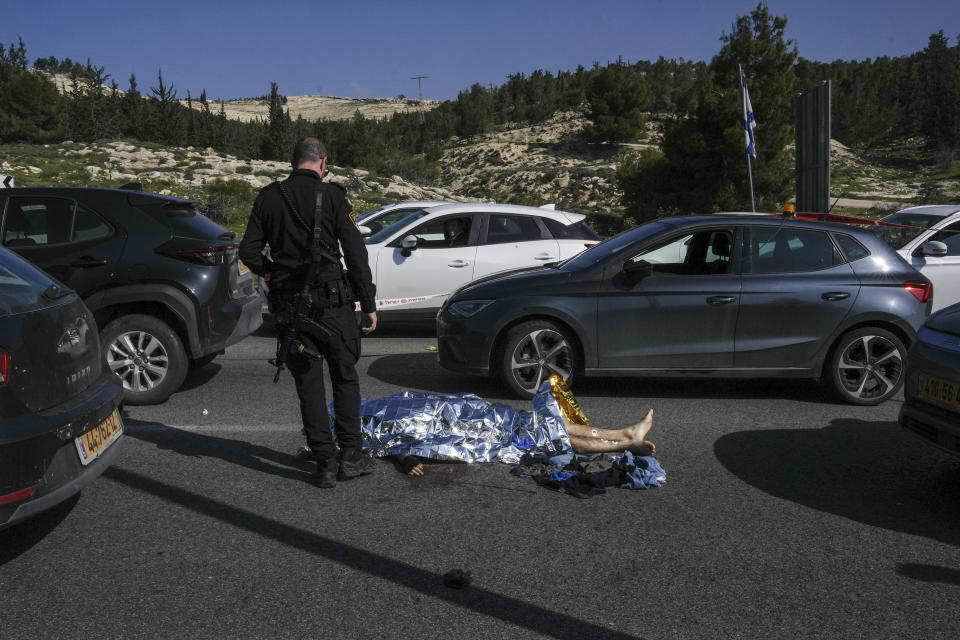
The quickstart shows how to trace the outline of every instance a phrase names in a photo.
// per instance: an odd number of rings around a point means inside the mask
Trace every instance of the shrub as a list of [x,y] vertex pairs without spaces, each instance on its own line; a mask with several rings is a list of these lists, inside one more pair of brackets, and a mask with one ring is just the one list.
[[241,220],[248,216],[258,191],[248,183],[238,180],[217,180],[204,185],[201,200],[205,202],[204,213],[212,220],[220,224],[227,224]]

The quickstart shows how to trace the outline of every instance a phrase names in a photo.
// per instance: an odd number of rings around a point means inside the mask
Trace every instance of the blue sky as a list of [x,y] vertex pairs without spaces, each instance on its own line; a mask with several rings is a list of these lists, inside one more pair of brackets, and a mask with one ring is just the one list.
[[[9,43],[23,36],[30,60],[51,55],[100,65],[125,89],[133,72],[142,91],[156,84],[158,68],[183,98],[188,88],[196,97],[204,87],[211,98],[248,97],[268,93],[271,80],[279,83],[281,94],[318,94],[357,97],[417,96],[417,82],[410,77],[424,74],[423,96],[430,99],[448,99],[475,82],[501,84],[508,74],[542,68],[557,71],[611,61],[621,56],[630,61],[662,57],[709,61],[736,17],[752,11],[757,1],[705,0],[489,0],[485,2],[418,0],[325,2],[301,0],[272,3],[262,0],[165,0],[0,0],[0,42]],[[787,36],[794,40],[802,57],[823,61],[905,55],[925,48],[930,34],[942,29],[953,44],[960,33],[960,3],[956,0],[768,1],[772,13],[788,16]]]

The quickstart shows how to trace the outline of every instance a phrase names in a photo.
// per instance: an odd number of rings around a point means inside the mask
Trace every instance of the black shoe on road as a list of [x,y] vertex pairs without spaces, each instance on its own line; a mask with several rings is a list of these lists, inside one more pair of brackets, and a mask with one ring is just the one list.
[[324,461],[318,461],[315,473],[315,480],[318,487],[324,489],[334,488],[336,486],[337,474],[331,466],[333,466]]
[[364,453],[359,449],[356,450],[346,451],[341,455],[338,480],[346,480],[373,473],[375,466],[375,461]]

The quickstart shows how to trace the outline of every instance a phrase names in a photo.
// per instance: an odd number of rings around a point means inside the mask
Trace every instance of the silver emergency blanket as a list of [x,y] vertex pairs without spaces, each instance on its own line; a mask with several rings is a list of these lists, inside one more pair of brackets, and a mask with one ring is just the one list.
[[534,398],[532,411],[520,410],[501,404],[488,402],[471,393],[443,394],[409,391],[381,398],[362,400],[360,413],[364,448],[377,457],[400,454],[409,454],[425,458],[473,463],[499,461],[516,465],[525,453],[542,452],[552,457],[572,450],[559,406],[551,393],[549,384],[545,382]]

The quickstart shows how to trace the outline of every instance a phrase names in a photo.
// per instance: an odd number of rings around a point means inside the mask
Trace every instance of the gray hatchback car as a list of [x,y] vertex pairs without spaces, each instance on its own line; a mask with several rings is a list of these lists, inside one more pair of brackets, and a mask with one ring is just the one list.
[[917,340],[909,351],[904,394],[905,402],[901,409],[899,420],[902,427],[940,448],[960,456],[960,304],[955,304],[931,316],[919,331]]
[[866,406],[882,402],[901,389],[906,351],[931,308],[932,284],[873,234],[855,227],[772,216],[712,215],[658,220],[627,231],[562,263],[496,274],[474,281],[451,294],[438,315],[438,355],[441,366],[454,371],[478,374],[497,373],[518,396],[531,397],[545,378],[554,372],[570,382],[580,375],[687,375],[729,377],[802,377],[826,379],[845,401]]

